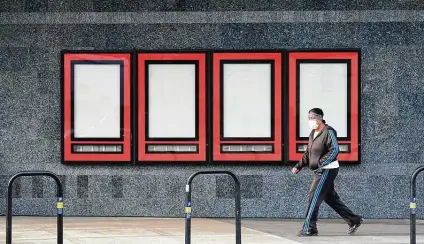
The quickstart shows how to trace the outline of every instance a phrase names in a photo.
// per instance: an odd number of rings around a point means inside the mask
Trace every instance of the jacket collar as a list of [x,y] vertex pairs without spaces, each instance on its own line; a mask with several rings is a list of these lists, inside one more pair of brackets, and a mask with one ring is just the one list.
[[[327,129],[327,125],[325,124],[323,128],[321,130],[317,135],[315,138],[311,137],[314,139],[311,141],[315,141],[315,139],[317,139],[323,132],[323,131]],[[314,129],[312,132],[312,136],[314,135],[315,131]]]

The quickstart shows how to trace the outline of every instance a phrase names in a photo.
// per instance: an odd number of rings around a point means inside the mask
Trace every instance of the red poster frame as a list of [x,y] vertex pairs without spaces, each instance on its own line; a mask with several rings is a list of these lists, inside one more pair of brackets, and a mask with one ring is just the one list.
[[329,60],[348,60],[350,65],[350,85],[348,89],[350,97],[348,112],[348,132],[350,136],[338,139],[339,145],[345,145],[350,149],[346,152],[340,152],[337,159],[341,162],[360,163],[360,86],[360,50],[324,50],[314,51],[305,50],[301,51],[288,51],[288,94],[289,98],[288,105],[288,162],[298,162],[302,157],[304,153],[297,150],[297,144],[308,144],[307,140],[299,138],[297,125],[299,116],[297,111],[298,107],[297,100],[297,62],[304,60],[310,62],[317,61],[317,62]]
[[[131,54],[123,52],[83,51],[62,51],[62,81],[61,86],[62,97],[62,121],[61,126],[62,131],[61,135],[62,143],[62,163],[88,162],[128,163],[132,162],[132,156],[133,152],[131,144],[131,135],[132,131],[131,126]],[[72,77],[71,73],[72,67],[72,62],[120,62],[122,66],[121,90],[123,88],[121,93],[123,104],[121,104],[121,138],[111,140],[98,138],[90,139],[88,138],[78,139],[73,138],[72,120]],[[102,153],[98,152],[76,152],[72,150],[72,145],[118,145],[122,146],[122,152],[113,153],[109,152]]]
[[[268,162],[281,162],[282,158],[282,134],[281,130],[282,126],[282,70],[282,53],[278,51],[264,52],[217,52],[213,53],[212,62],[213,72],[212,76],[213,86],[213,161],[240,161],[249,162],[253,161]],[[273,133],[272,138],[257,140],[253,139],[245,140],[232,140],[228,139],[224,140],[221,137],[221,64],[222,61],[238,61],[242,62],[269,61],[273,62],[274,91],[273,118]],[[230,153],[221,151],[222,145],[233,145],[231,144],[256,145],[268,144],[273,146],[273,151],[268,153],[252,152],[244,152]]]
[[[151,161],[158,162],[207,162],[207,154],[206,143],[207,139],[206,130],[206,95],[207,86],[206,81],[206,53],[202,52],[139,52],[137,55],[138,68],[137,77],[137,89],[138,93],[137,104],[137,116],[138,120],[137,131],[138,138],[137,141],[138,145],[137,162],[147,162]],[[146,70],[145,66],[148,61],[157,62],[163,62],[167,63],[172,62],[196,62],[198,71],[196,79],[198,91],[197,98],[197,113],[198,117],[196,123],[197,132],[197,137],[193,139],[178,139],[170,140],[165,138],[164,140],[146,138],[146,95],[145,91],[146,83]],[[180,152],[176,153],[164,152],[147,152],[147,145],[192,145],[197,146],[197,151],[188,153]]]

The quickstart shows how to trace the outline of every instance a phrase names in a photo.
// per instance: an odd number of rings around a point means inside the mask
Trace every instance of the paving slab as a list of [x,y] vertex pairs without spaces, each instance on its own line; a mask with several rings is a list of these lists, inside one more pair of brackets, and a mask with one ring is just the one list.
[[[347,224],[343,220],[335,219],[327,219],[318,221],[319,236],[313,237],[297,237],[296,233],[302,228],[303,220],[261,219],[243,219],[242,224],[244,228],[252,229],[284,238],[284,239],[294,241],[303,244],[364,244],[409,244],[410,237],[409,232],[410,228],[409,223],[409,219],[365,220],[363,224],[354,235],[347,235],[348,228]],[[424,243],[424,221],[417,219],[417,243]],[[230,222],[233,220],[225,220],[225,222]]]
[[[242,244],[249,244],[362,244],[409,244],[409,220],[367,220],[356,234],[352,236],[346,235],[347,225],[341,220],[319,220],[319,227],[320,235],[316,237],[296,237],[296,233],[300,228],[303,220],[263,219],[242,219]],[[75,244],[133,244],[183,244],[185,225],[184,218],[148,218],[130,217],[126,218],[98,217],[64,217],[64,243]],[[56,217],[13,217],[13,243],[32,244],[56,243]],[[196,218],[192,219],[192,244],[235,244],[235,228],[233,219],[217,219]],[[424,243],[424,222],[420,220],[417,223],[417,243]],[[0,220],[0,229],[4,230],[0,232],[0,243],[4,243],[5,238],[5,219],[3,216]]]
[[[127,218],[112,218],[64,217],[64,243],[81,244],[123,244],[141,243],[146,244],[180,244],[184,243],[185,233],[185,219]],[[56,243],[56,219],[53,217],[14,217],[12,238],[14,244],[20,243],[24,244],[33,243]],[[229,244],[235,243],[234,224],[212,219],[193,219],[192,224],[192,244],[208,244],[212,243]],[[243,243],[260,244],[266,243],[273,244],[297,244],[297,242],[291,241],[284,238],[252,229],[243,228]],[[3,217],[1,221],[0,228],[5,230],[5,218]],[[0,234],[0,240],[5,240],[5,231]]]

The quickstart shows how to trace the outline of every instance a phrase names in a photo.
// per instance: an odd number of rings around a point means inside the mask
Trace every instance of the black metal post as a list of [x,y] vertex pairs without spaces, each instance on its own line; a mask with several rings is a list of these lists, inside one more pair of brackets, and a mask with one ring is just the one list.
[[47,176],[52,178],[55,180],[57,187],[57,244],[63,244],[63,188],[59,178],[56,174],[48,171],[23,171],[25,172],[20,172],[12,176],[8,183],[7,196],[6,224],[6,244],[12,244],[12,189],[14,181],[19,178],[25,176]]
[[235,183],[235,190],[234,194],[235,200],[235,207],[236,229],[236,244],[241,244],[241,199],[240,186],[240,182],[237,176],[233,173],[229,171],[201,171],[191,175],[188,180],[186,186],[186,192],[185,215],[185,244],[191,244],[191,215],[192,211],[191,196],[192,187],[191,187],[193,179],[197,176],[201,174],[223,174],[230,175],[233,179]]
[[419,166],[413,173],[411,177],[410,184],[410,192],[411,196],[410,203],[410,244],[416,244],[416,179],[419,173],[423,171],[424,171],[424,166]]
[[[191,181],[189,185],[189,183],[187,183],[186,188],[186,194],[185,213],[185,244],[191,244],[191,215],[192,211],[191,204]],[[190,180],[191,178],[193,176],[190,176]]]

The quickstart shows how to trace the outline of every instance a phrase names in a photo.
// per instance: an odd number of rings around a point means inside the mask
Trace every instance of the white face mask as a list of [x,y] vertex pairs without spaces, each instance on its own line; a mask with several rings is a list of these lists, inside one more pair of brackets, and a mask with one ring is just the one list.
[[317,129],[318,127],[318,125],[317,120],[313,119],[314,120],[309,120],[309,127],[313,130]]

